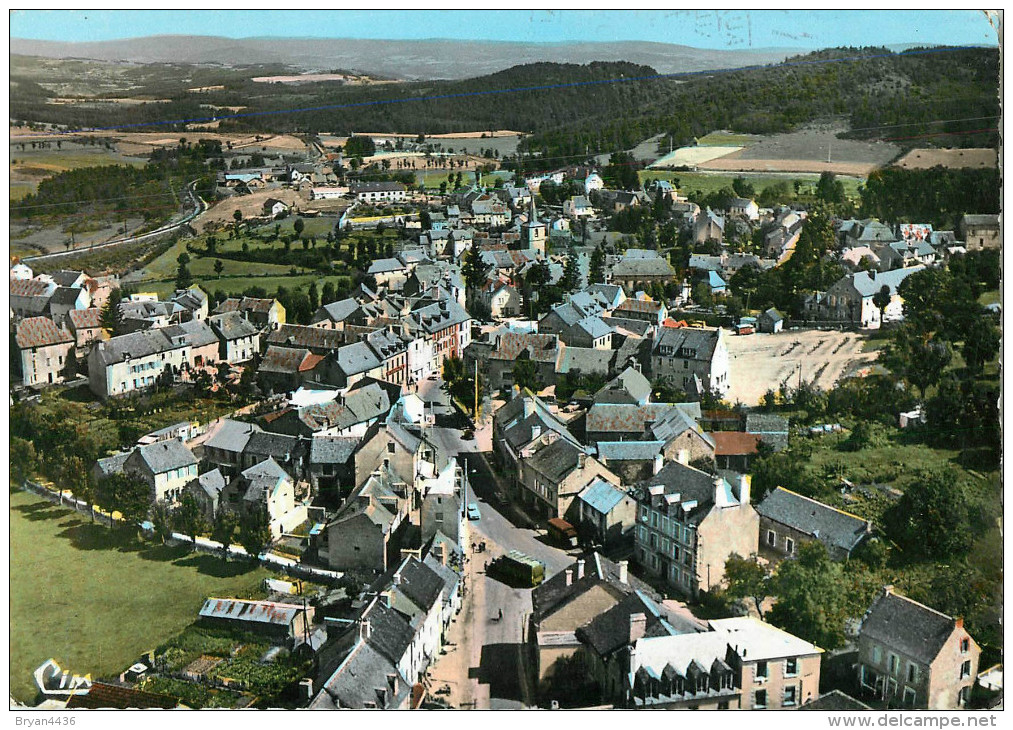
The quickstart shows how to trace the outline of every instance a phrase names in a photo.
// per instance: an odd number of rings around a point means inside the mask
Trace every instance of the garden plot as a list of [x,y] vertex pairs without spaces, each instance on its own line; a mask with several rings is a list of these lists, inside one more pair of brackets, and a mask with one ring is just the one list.
[[841,377],[862,363],[872,363],[878,356],[878,352],[861,352],[864,336],[854,333],[813,330],[795,330],[776,334],[730,335],[725,338],[728,350],[731,387],[726,399],[733,403],[739,401],[746,405],[757,405],[768,390],[777,391],[783,382],[794,388],[798,385],[801,371],[801,380],[814,383],[824,389],[832,388]]

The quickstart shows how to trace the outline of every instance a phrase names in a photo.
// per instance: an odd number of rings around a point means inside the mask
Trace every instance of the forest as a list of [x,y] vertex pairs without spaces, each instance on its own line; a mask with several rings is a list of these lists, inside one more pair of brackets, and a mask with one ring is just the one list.
[[[223,70],[222,89],[197,96],[158,84],[159,93],[170,102],[96,110],[80,105],[47,104],[49,92],[28,79],[12,75],[11,118],[79,127],[133,125],[208,117],[207,104],[244,106],[243,116],[222,119],[220,130],[349,134],[354,130],[431,134],[489,129],[512,129],[532,133],[522,143],[522,151],[547,159],[580,157],[629,148],[656,134],[670,135],[676,147],[717,128],[749,133],[785,132],[815,120],[847,117],[854,137],[892,139],[903,147],[944,139],[947,146],[998,146],[998,51],[989,48],[913,50],[897,54],[881,48],[840,48],[794,57],[779,65],[680,78],[659,75],[651,67],[619,62],[595,62],[584,65],[543,63],[521,65],[487,76],[460,81],[437,81],[361,86],[309,83],[297,87],[257,84],[231,70]],[[182,129],[180,124],[161,124],[160,129]],[[215,75],[202,69],[205,84]]]

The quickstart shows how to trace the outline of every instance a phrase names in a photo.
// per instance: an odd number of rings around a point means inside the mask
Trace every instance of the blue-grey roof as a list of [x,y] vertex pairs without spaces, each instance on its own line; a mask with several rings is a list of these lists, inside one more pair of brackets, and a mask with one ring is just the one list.
[[218,498],[222,491],[226,486],[226,481],[218,468],[211,471],[198,475],[197,484],[206,494],[214,499]]
[[176,439],[171,439],[143,446],[136,447],[135,452],[142,461],[146,464],[153,474],[159,474],[172,470],[195,465],[197,461],[193,454],[183,443]]
[[164,328],[165,333],[171,338],[181,338],[191,347],[196,348],[218,343],[218,337],[212,329],[205,322],[194,319]]
[[258,333],[258,328],[251,323],[238,312],[229,312],[208,317],[208,322],[221,339],[232,340],[250,337]]
[[716,288],[725,287],[726,283],[717,272],[713,271],[708,271],[708,280],[709,284],[712,288]]
[[262,431],[258,426],[251,424],[230,419],[225,419],[204,446],[241,454],[250,440],[251,434]]
[[881,290],[883,286],[887,286],[891,294],[896,294],[897,288],[908,276],[924,270],[926,266],[914,266],[880,273],[876,272],[859,272],[851,275],[853,286],[862,297],[870,297]]
[[574,326],[582,329],[593,339],[604,337],[609,334],[612,330],[603,320],[596,316],[588,316],[576,322]]
[[640,371],[632,367],[628,367],[594,395],[594,403],[613,403],[646,404],[650,397],[651,391],[651,383]]
[[101,479],[115,474],[122,473],[124,465],[127,459],[133,452],[131,451],[117,453],[105,458],[98,459],[96,463],[97,469]]
[[[349,298],[322,305],[317,314],[321,315],[321,309],[328,319],[334,322],[342,322],[346,319],[359,307],[359,303],[355,299]],[[324,317],[318,317],[314,317],[318,321]]]
[[779,487],[766,496],[755,509],[761,516],[788,526],[804,534],[810,535],[829,546],[849,552],[867,535],[871,528],[871,524],[865,520],[789,490]]
[[405,266],[401,261],[395,258],[386,258],[382,259],[374,260],[367,271],[367,274],[389,273],[404,270]]
[[342,347],[337,350],[336,357],[338,366],[346,376],[362,373],[381,366],[381,362],[366,342],[358,342],[353,344]]
[[574,347],[565,347],[558,363],[557,372],[566,374],[572,372],[579,371],[583,374],[594,373],[604,375],[608,375],[613,354],[613,350],[603,350],[594,348]]
[[579,498],[585,503],[600,514],[608,514],[627,496],[624,492],[614,485],[599,478],[597,478],[579,494]]
[[185,347],[182,343],[174,344],[163,329],[150,329],[135,332],[115,337],[96,343],[97,356],[105,366],[125,361],[127,357],[134,358],[141,358],[175,349]]
[[643,461],[652,460],[661,452],[665,445],[665,441],[597,441],[598,456],[607,462],[616,461]]

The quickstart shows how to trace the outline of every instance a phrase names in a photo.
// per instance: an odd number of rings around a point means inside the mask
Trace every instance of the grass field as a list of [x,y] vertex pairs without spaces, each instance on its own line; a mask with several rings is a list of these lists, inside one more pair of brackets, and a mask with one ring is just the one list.
[[[320,289],[328,280],[336,285],[342,281],[349,282],[349,276],[324,276],[314,273],[291,276],[255,276],[217,279],[213,276],[195,280],[206,292],[220,291],[228,295],[240,294],[246,289],[253,286],[261,286],[270,294],[282,286],[291,290],[306,286],[315,281]],[[139,286],[143,291],[156,293],[162,299],[174,292],[174,281],[142,282]]]
[[89,523],[86,517],[25,492],[12,491],[10,519],[10,666],[11,692],[15,698],[29,703],[36,696],[31,672],[49,657],[74,673],[91,673],[94,678],[113,676],[127,667],[136,657],[173,637],[194,621],[203,600],[212,595],[250,597],[263,595],[260,585],[270,572],[246,562],[226,563],[210,555],[190,554],[186,547],[171,547],[137,542],[132,532]]
[[[701,190],[705,195],[725,188],[731,188],[733,180],[737,177],[744,177],[759,192],[769,185],[786,181],[790,183],[798,179],[807,185],[814,186],[819,178],[818,174],[810,173],[782,174],[774,175],[758,173],[740,173],[716,174],[680,171],[642,170],[637,173],[642,184],[645,179],[678,180],[680,193],[684,194],[688,191]],[[847,196],[858,199],[858,187],[864,183],[863,179],[851,177],[839,176],[836,178],[843,183]]]
[[712,132],[697,140],[698,145],[703,146],[738,146],[743,147],[757,142],[760,138],[753,135],[743,134],[739,134],[728,132]]
[[[172,247],[145,267],[142,281],[157,280],[175,277],[178,267],[177,257],[185,251],[188,240],[182,239]],[[229,260],[223,258],[224,276],[251,275],[256,274],[282,276],[289,274],[291,266]],[[190,254],[191,259],[188,267],[194,278],[201,281],[208,280],[218,280],[213,268],[215,259],[211,257],[198,257]],[[235,250],[241,247],[241,242],[236,242]]]

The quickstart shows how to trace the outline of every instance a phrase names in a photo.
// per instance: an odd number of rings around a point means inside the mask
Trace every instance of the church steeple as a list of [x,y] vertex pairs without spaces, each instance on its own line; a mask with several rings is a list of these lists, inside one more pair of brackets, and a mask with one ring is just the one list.
[[529,225],[534,225],[538,222],[537,213],[535,205],[535,196],[531,195],[530,201],[529,212],[529,219],[528,221]]

